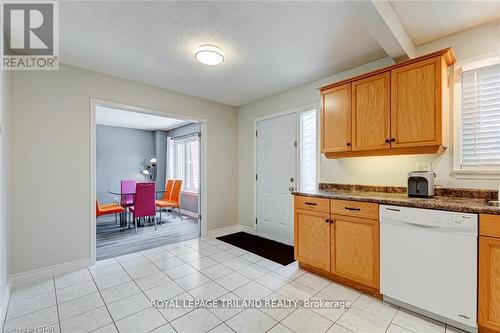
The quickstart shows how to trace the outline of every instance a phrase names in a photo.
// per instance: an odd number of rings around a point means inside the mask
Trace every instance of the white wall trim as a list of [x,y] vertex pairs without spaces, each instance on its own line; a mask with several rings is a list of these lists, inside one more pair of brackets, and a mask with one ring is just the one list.
[[235,233],[240,232],[246,232],[251,234],[255,234],[256,233],[255,229],[247,226],[240,225],[238,224],[239,225],[234,225],[226,227],[216,229],[208,231],[208,238],[215,238]]
[[82,259],[61,264],[51,266],[34,270],[21,273],[14,274],[10,276],[10,286],[13,287],[24,283],[31,282],[52,277],[52,276],[60,274],[79,270],[87,267],[93,264],[92,260],[90,258]]
[[201,182],[201,186],[200,193],[201,197],[199,210],[202,216],[201,225],[201,238],[207,237],[207,228],[209,219],[208,212],[207,187],[208,185],[208,173],[207,169],[208,165],[207,157],[208,137],[207,128],[208,128],[206,119],[182,116],[168,112],[155,110],[140,106],[130,105],[93,98],[90,98],[90,168],[90,211],[91,215],[90,226],[90,261],[92,266],[96,260],[96,219],[95,215],[96,187],[96,106],[108,107],[122,110],[155,115],[159,116],[199,122],[201,136],[200,140],[201,148],[201,168],[200,172]]
[[190,211],[182,209],[181,208],[181,213],[184,215],[195,218],[198,218],[198,213],[197,213]]
[[0,301],[0,327],[3,327],[4,324],[6,319],[8,304],[10,299],[11,291],[12,290],[10,282],[9,282],[6,287],[2,294],[4,296],[3,297]]
[[451,100],[452,120],[451,132],[452,152],[452,169],[451,176],[457,179],[475,179],[496,180],[500,179],[500,172],[496,169],[475,168],[461,169],[461,158],[460,154],[461,150],[461,78],[463,71],[472,70],[500,63],[500,51],[496,51],[485,54],[460,61],[455,64],[453,68],[453,84],[452,88],[453,96]]

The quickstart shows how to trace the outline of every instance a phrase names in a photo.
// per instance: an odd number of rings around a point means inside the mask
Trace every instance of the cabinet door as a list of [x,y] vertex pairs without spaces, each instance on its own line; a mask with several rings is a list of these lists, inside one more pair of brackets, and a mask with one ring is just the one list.
[[322,92],[322,107],[321,132],[322,152],[340,152],[351,151],[351,83],[332,88]]
[[331,272],[335,274],[357,282],[367,286],[379,289],[379,222],[374,220],[336,215],[333,215],[333,223],[331,227]]
[[438,145],[442,143],[441,121],[442,113],[442,84],[443,78],[441,57],[437,57],[391,70],[391,147],[407,147],[433,145]]
[[329,271],[330,267],[330,232],[329,213],[325,213],[295,209],[295,236],[294,243],[295,259],[299,261],[323,270]]
[[500,238],[495,238],[480,236],[479,245],[479,289],[478,322],[480,326],[495,330],[500,332]]
[[382,149],[390,149],[390,72],[384,73],[353,82],[352,87],[352,150],[356,151]]

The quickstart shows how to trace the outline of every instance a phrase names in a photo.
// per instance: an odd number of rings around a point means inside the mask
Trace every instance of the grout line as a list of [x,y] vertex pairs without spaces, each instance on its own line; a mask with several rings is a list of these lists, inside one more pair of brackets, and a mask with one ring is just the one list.
[[57,290],[55,280],[55,276],[52,277],[54,288],[54,292],[55,298],[56,308],[58,319],[59,331],[62,332],[62,328],[60,315],[59,310],[59,304],[57,294]]
[[14,288],[11,288],[9,296],[9,301],[8,299],[7,307],[5,313],[4,318],[0,318],[1,330],[0,332],[4,332],[4,329],[7,322],[7,317],[10,306],[10,304],[12,300],[12,294],[14,290]]
[[[114,319],[111,314],[107,305],[97,284],[89,269],[87,268],[88,273],[90,274],[99,294],[104,305],[111,319],[113,324],[118,332],[120,332],[119,331]],[[109,323],[105,325],[101,327],[99,328],[109,325]],[[99,329],[98,327],[97,329]]]
[[[121,264],[119,260],[116,260],[119,264],[125,271],[129,276],[133,282],[139,289],[144,296],[145,297],[150,301],[149,297],[147,296],[145,292],[137,283],[132,277],[122,264]],[[148,308],[147,308],[136,312],[121,319],[120,320],[124,319],[143,311],[147,310]],[[168,324],[170,323],[159,310],[155,308],[155,310],[159,313],[161,317],[165,319]],[[149,259],[140,252],[136,252],[138,253],[148,261],[152,263],[154,265]],[[154,330],[160,327],[165,326],[163,325],[156,327],[149,331],[149,332]],[[171,324],[170,326],[177,332],[173,327]],[[116,323],[115,323],[113,318],[112,318],[115,325],[116,326]],[[176,284],[174,280],[171,281],[175,283]],[[104,300],[102,301],[106,304]],[[149,308],[152,308],[150,305]],[[155,265],[155,267],[159,268]],[[167,275],[169,278],[171,277]],[[119,331],[117,326],[117,330]],[[179,287],[182,289],[180,286]]]

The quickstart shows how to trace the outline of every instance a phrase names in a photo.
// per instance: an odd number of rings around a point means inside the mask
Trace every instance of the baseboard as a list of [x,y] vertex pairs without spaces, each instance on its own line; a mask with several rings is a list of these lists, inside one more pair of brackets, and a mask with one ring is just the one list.
[[0,301],[0,328],[2,328],[5,322],[7,313],[7,309],[10,298],[11,291],[11,287],[10,283],[8,283],[5,290],[4,291],[2,299]]
[[88,267],[92,264],[92,260],[90,258],[82,259],[61,264],[51,266],[34,270],[21,273],[14,274],[10,276],[10,286],[13,287],[20,284],[31,282],[51,277],[58,274],[76,271],[80,269]]
[[243,230],[240,230],[247,233],[254,234],[255,236],[256,232],[255,228],[241,225],[241,229]]
[[239,225],[234,225],[226,227],[210,230],[209,230],[207,234],[208,238],[215,238],[235,233],[240,232],[245,232],[253,234],[255,234],[255,230],[252,228],[247,226]]
[[198,213],[182,209],[181,208],[181,213],[184,215],[195,218],[198,218]]

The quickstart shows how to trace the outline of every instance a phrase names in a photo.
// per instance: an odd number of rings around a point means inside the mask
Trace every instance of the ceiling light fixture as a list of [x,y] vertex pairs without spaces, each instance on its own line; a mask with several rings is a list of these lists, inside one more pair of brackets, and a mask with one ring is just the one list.
[[223,51],[219,48],[215,46],[211,45],[202,45],[194,49],[194,56],[196,60],[203,64],[212,66],[214,65],[218,65],[224,62],[225,56]]

